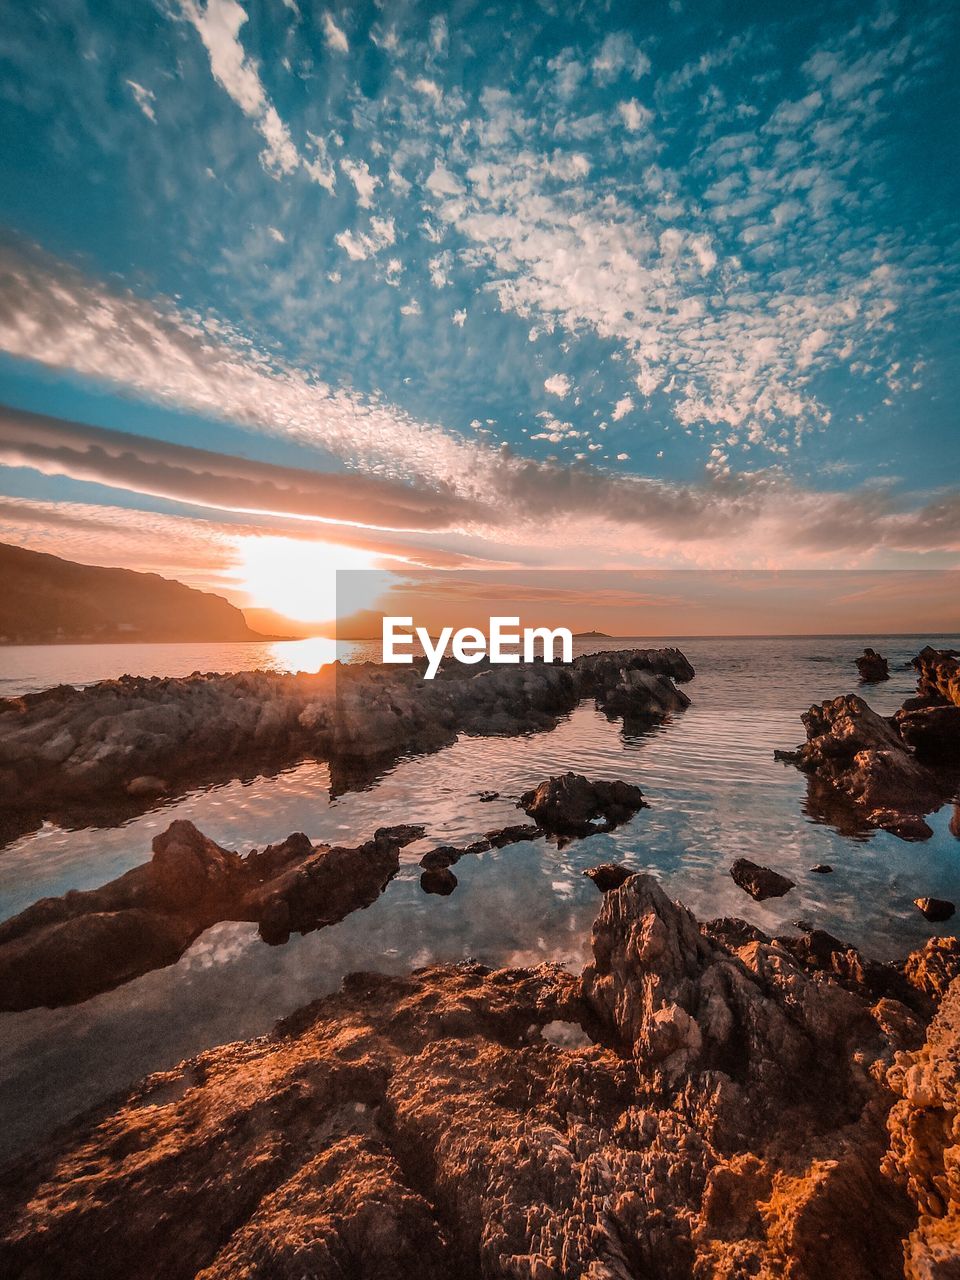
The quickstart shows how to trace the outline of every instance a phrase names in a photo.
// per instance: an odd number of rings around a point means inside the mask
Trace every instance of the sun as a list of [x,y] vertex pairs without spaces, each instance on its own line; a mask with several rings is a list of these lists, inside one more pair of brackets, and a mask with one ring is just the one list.
[[[345,571],[373,571],[379,567],[382,557],[376,553],[332,543],[308,541],[277,536],[247,536],[236,540],[240,561],[236,571],[240,587],[248,593],[250,607],[266,608],[297,622],[329,622],[337,617],[337,574]],[[379,592],[382,574],[370,572],[368,588],[360,593],[371,596],[370,604]],[[351,608],[356,606],[358,578],[351,578],[349,593]],[[344,596],[344,580],[341,578],[341,604]]]

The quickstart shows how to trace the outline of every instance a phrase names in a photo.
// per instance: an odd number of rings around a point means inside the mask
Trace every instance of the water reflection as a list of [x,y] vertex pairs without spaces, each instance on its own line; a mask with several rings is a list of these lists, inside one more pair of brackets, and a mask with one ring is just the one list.
[[[0,1067],[0,1135],[7,1149],[148,1071],[161,1069],[208,1045],[264,1032],[281,1016],[339,984],[344,973],[361,968],[400,972],[431,962],[476,958],[495,965],[559,961],[577,970],[584,962],[600,894],[582,872],[603,861],[652,871],[700,916],[739,915],[773,933],[804,918],[881,956],[899,955],[937,932],[912,906],[924,894],[960,901],[959,812],[952,804],[929,818],[935,836],[924,844],[906,844],[881,831],[855,840],[816,820],[803,774],[772,759],[774,747],[794,747],[803,735],[798,715],[813,701],[858,689],[853,659],[865,641],[843,640],[685,642],[699,675],[687,688],[694,703],[668,724],[621,727],[585,703],[553,731],[515,739],[463,739],[433,755],[398,761],[358,790],[343,791],[324,764],[308,763],[267,778],[228,783],[170,801],[115,828],[69,832],[50,825],[0,852],[0,916],[11,914],[43,895],[100,884],[146,858],[152,837],[175,817],[189,818],[220,844],[244,851],[302,829],[315,840],[355,844],[383,825],[412,821],[426,826],[425,840],[404,850],[401,871],[376,903],[330,928],[272,949],[258,940],[255,926],[223,923],[205,933],[177,964],[73,1008],[1,1016],[5,1052]],[[419,858],[437,844],[467,845],[490,829],[525,820],[516,807],[517,796],[547,776],[568,770],[639,784],[650,806],[621,828],[560,847],[542,840],[465,856],[456,865],[456,890],[447,896],[422,892]],[[739,855],[774,868],[798,883],[786,897],[756,904],[733,884],[727,869]],[[919,644],[906,639],[881,646],[891,659],[892,680],[865,694],[876,710],[889,715],[913,687],[913,673],[903,667]],[[809,870],[822,862],[835,868],[830,876]]]

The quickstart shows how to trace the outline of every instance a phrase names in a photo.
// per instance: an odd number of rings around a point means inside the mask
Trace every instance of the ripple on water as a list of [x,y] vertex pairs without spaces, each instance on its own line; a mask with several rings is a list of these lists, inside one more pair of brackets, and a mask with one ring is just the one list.
[[[552,731],[514,739],[465,739],[431,756],[401,760],[364,790],[331,798],[327,766],[307,763],[270,778],[218,786],[170,801],[116,828],[65,831],[50,825],[0,851],[0,917],[17,911],[42,896],[100,884],[148,857],[151,839],[175,818],[189,818],[220,844],[245,851],[301,829],[317,840],[356,843],[390,822],[419,822],[427,828],[427,839],[406,851],[400,873],[376,903],[335,926],[271,949],[248,924],[222,923],[199,938],[179,963],[73,1008],[0,1016],[5,1051],[0,1068],[0,1132],[5,1151],[150,1070],[162,1069],[210,1044],[262,1033],[284,1014],[338,985],[345,973],[361,968],[400,972],[428,963],[474,958],[496,965],[558,961],[577,971],[584,961],[600,895],[581,872],[603,860],[654,873],[699,916],[740,915],[772,933],[807,919],[882,956],[899,955],[936,933],[911,904],[922,893],[960,900],[960,843],[948,831],[949,807],[932,816],[933,840],[910,846],[883,832],[856,842],[808,819],[803,776],[771,758],[775,747],[793,747],[803,736],[799,715],[811,702],[858,690],[884,715],[896,708],[913,687],[912,671],[902,668],[919,645],[903,638],[878,644],[891,659],[892,679],[862,691],[851,661],[871,639],[703,640],[680,642],[699,673],[688,689],[695,702],[686,712],[645,731],[624,732],[586,702]],[[448,899],[422,893],[417,858],[431,843],[466,843],[492,828],[519,820],[515,798],[544,777],[570,769],[598,778],[621,778],[639,785],[651,805],[622,828],[559,848],[542,840],[464,858],[456,865],[458,888]],[[774,867],[798,882],[786,897],[757,905],[733,884],[727,868],[740,855]],[[816,875],[808,869],[823,861],[835,867],[833,875]],[[480,801],[483,790],[501,793],[493,802]]]

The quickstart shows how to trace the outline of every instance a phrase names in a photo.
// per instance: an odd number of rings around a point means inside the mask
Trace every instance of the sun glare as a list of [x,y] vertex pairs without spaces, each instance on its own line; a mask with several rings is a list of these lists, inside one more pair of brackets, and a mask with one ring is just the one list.
[[[274,536],[251,536],[237,540],[240,559],[237,574],[242,588],[249,594],[251,607],[270,609],[296,622],[329,622],[337,617],[337,571],[374,570],[381,558],[374,553],[333,543],[313,542]],[[376,593],[376,582],[371,580],[371,592]]]

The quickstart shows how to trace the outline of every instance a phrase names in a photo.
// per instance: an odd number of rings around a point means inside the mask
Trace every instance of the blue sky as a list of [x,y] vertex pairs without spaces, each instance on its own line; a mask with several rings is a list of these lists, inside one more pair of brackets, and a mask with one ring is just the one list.
[[960,559],[958,304],[957,12],[942,0],[905,4],[592,3],[307,5],[296,0],[171,0],[133,5],[57,0],[13,8],[0,35],[0,402],[0,538],[103,563],[125,563],[242,591],[243,539],[281,536],[443,565],[951,567]]

